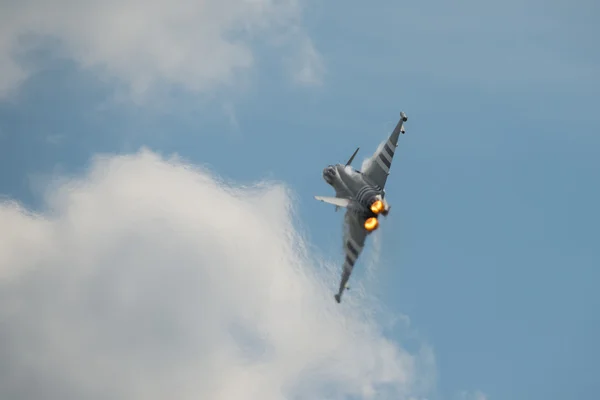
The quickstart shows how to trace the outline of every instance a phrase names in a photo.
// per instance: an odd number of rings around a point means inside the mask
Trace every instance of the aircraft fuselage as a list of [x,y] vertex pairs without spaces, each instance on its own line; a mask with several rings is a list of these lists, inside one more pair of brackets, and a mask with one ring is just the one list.
[[378,200],[383,200],[384,194],[384,190],[369,182],[361,172],[354,169],[350,166],[339,164],[327,166],[323,171],[323,178],[329,185],[333,187],[336,193],[336,197],[347,198],[351,200],[351,207],[349,207],[352,211],[357,212],[367,217],[377,216],[369,209],[373,203]]

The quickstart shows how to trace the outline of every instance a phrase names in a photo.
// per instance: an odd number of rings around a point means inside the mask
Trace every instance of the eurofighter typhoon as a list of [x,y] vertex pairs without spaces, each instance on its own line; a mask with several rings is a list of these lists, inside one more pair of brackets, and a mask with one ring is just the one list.
[[351,164],[359,149],[356,150],[345,165],[339,164],[327,166],[323,171],[323,178],[335,191],[335,197],[315,196],[315,199],[334,205],[336,211],[341,207],[346,208],[344,234],[343,239],[344,243],[345,259],[338,293],[334,296],[336,301],[340,304],[342,294],[345,289],[357,259],[362,251],[367,236],[378,228],[379,223],[378,219],[379,215],[387,216],[390,207],[385,199],[385,187],[400,133],[405,134],[404,124],[407,120],[406,113],[400,112],[400,120],[384,145],[379,147],[362,171],[354,169]]

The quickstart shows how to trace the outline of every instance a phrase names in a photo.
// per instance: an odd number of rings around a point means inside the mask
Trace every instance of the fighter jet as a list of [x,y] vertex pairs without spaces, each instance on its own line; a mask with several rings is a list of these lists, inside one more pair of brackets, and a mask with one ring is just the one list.
[[334,205],[336,211],[341,207],[346,208],[344,234],[343,239],[344,243],[345,259],[338,293],[334,296],[337,303],[341,302],[342,293],[347,288],[347,284],[357,259],[362,251],[367,236],[378,228],[379,223],[378,219],[379,215],[388,216],[390,207],[385,199],[385,187],[400,133],[405,134],[404,124],[407,120],[406,114],[401,112],[399,121],[387,141],[380,146],[361,171],[354,169],[351,164],[359,149],[354,152],[345,165],[339,164],[327,166],[323,171],[323,178],[335,191],[335,197],[315,196],[315,199]]

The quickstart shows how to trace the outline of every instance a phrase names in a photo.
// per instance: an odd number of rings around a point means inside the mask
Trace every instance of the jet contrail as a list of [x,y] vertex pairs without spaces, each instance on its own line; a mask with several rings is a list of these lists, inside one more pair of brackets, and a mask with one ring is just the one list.
[[374,232],[372,243],[372,252],[365,267],[366,273],[367,283],[375,283],[376,275],[380,261],[381,250],[382,242],[381,231]]

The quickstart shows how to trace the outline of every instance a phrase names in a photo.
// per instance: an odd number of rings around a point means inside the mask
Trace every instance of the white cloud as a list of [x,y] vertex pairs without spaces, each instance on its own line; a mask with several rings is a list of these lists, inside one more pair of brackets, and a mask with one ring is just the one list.
[[140,99],[150,89],[161,83],[180,85],[192,91],[207,91],[223,84],[239,84],[243,82],[241,73],[254,65],[254,54],[250,42],[268,37],[285,37],[284,47],[293,49],[299,56],[298,64],[291,66],[307,72],[290,71],[304,75],[323,70],[320,58],[307,35],[301,28],[299,6],[296,0],[134,0],[81,1],[59,0],[51,2],[39,0],[4,1],[0,8],[0,69],[4,72],[0,78],[0,96],[9,94],[31,73],[31,69],[18,62],[17,55],[23,50],[20,38],[24,35],[37,35],[59,39],[63,52],[84,67],[94,68],[105,77],[119,79],[126,83],[134,96]]
[[458,400],[488,400],[488,398],[486,394],[478,390],[470,392],[471,391],[461,391],[458,395]]
[[297,83],[309,85],[317,85],[321,84],[325,69],[319,54],[310,40],[306,39],[302,42],[301,51],[297,53],[295,57],[288,60],[291,70],[295,69],[293,77]]
[[276,184],[263,184],[247,189],[226,185],[207,173],[175,160],[165,160],[146,150],[133,155],[98,158],[84,178],[59,181],[47,197],[47,211],[35,216],[13,203],[0,203],[0,390],[4,398],[87,399],[265,399],[341,399],[353,395],[365,398],[378,392],[381,398],[400,399],[424,394],[433,359],[428,349],[411,355],[396,343],[385,338],[360,299],[350,295],[340,306],[332,298],[338,275],[337,264],[334,272],[306,251],[305,242],[292,223],[293,205],[286,187]]

